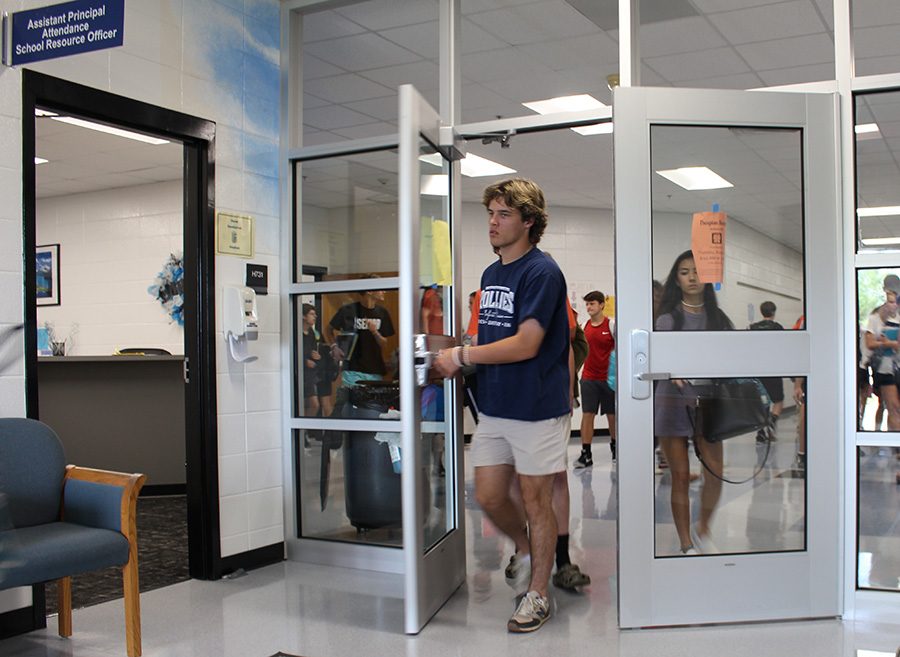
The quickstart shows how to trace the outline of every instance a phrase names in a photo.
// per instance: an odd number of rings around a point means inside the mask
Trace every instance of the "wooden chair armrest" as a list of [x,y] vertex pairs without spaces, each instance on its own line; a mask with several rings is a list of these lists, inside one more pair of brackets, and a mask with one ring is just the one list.
[[67,464],[64,485],[66,480],[72,479],[101,484],[117,486],[123,489],[121,500],[121,532],[128,540],[136,551],[136,504],[139,493],[146,480],[146,475],[137,473],[125,473],[68,465]]

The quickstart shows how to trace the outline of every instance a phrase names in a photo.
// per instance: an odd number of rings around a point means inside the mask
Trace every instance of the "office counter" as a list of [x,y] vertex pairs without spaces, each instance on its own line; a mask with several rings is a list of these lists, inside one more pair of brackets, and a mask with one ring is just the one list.
[[40,357],[38,361],[39,419],[50,425],[59,435],[64,445],[67,462],[90,467],[148,474],[147,487],[185,485],[185,419],[183,369],[184,356],[66,356],[62,357]]

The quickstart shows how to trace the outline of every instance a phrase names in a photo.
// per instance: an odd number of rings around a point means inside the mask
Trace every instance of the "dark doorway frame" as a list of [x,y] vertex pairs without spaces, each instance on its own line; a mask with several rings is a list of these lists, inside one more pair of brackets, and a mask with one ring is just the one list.
[[189,570],[191,578],[218,579],[223,573],[220,539],[218,480],[217,409],[216,399],[214,226],[215,222],[215,146],[216,126],[214,122],[63,80],[25,69],[22,73],[23,234],[26,413],[29,418],[40,418],[37,371],[36,275],[33,255],[36,244],[35,107],[59,110],[96,121],[182,142],[184,147],[184,257],[185,417]]

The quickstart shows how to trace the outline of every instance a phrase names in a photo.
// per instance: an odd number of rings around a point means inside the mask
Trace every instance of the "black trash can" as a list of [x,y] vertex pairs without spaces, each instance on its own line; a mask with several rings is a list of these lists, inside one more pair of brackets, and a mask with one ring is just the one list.
[[[402,525],[401,491],[401,475],[393,471],[388,444],[376,441],[374,432],[348,432],[343,447],[346,515],[351,524],[359,530],[363,530]],[[344,409],[348,417],[359,419],[377,419],[391,408],[399,408],[399,382],[362,382],[348,389],[348,405]]]

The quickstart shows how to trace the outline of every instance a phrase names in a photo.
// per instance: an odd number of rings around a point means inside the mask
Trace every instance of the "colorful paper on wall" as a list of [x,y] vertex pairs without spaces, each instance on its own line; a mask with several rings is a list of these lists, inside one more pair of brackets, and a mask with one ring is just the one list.
[[420,285],[425,286],[437,285],[443,286],[452,284],[452,264],[449,225],[447,221],[430,217],[422,217],[421,222],[420,247]]
[[724,277],[725,238],[727,215],[723,212],[699,212],[693,214],[691,237],[691,245],[700,283],[719,283],[723,281]]

